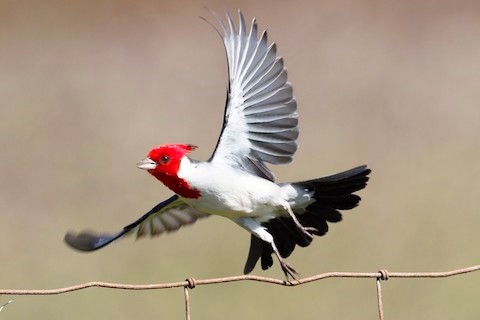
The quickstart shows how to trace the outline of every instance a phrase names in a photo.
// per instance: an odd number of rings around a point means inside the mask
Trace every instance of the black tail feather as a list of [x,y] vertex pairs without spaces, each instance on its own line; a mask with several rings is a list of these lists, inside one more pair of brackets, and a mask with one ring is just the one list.
[[334,223],[342,221],[342,214],[336,209],[329,206],[323,205],[317,202],[315,202],[307,207],[306,211],[311,215],[313,215],[318,216],[318,217],[323,219],[328,222]]
[[[311,180],[293,183],[293,185],[301,187],[313,193],[314,202],[305,208],[305,211],[296,215],[297,218],[304,227],[312,227],[318,230],[312,233],[318,236],[322,236],[328,232],[328,226],[327,222],[334,223],[338,222],[342,220],[342,215],[338,210],[348,210],[357,206],[361,198],[353,193],[364,188],[367,184],[371,170],[365,166],[361,166],[356,168],[333,175]],[[281,256],[284,258],[288,257],[293,251],[296,245],[303,247],[307,246],[311,243],[312,239],[307,237],[303,232],[299,230],[291,218],[283,217],[279,217],[270,220],[262,224],[271,234],[278,249]],[[250,251],[244,271],[246,275],[253,270],[258,260],[261,258],[261,266],[264,271],[273,265],[272,255],[273,251],[269,244],[252,235]]]
[[292,230],[292,229],[286,222],[281,219],[273,219],[269,224],[267,228],[274,238],[279,240],[276,241],[277,247],[281,256],[286,257],[293,251],[296,241],[297,243],[296,234]]
[[[262,257],[261,258],[261,262],[262,270],[266,270],[272,266],[273,264],[273,260],[272,255],[273,251],[270,245],[265,242],[264,243],[261,239],[260,241],[262,241],[263,247]],[[254,263],[253,268],[255,265]]]

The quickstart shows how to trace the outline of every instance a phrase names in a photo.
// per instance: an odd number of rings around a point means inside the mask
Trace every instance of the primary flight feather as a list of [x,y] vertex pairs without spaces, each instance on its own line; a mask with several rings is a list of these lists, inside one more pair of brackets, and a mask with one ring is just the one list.
[[226,14],[226,24],[214,14],[220,26],[220,34],[223,40],[227,56],[229,79],[222,131],[210,160],[204,162],[191,159],[189,155],[196,147],[189,144],[166,144],[152,149],[146,158],[137,164],[138,168],[146,170],[176,194],[161,202],[137,220],[116,233],[99,235],[88,232],[66,233],[65,240],[72,248],[84,251],[91,251],[101,248],[126,235],[133,234],[139,237],[148,235],[153,236],[177,230],[183,226],[194,223],[197,219],[211,215],[219,215],[231,220],[251,233],[251,243],[244,273],[251,273],[259,259],[264,270],[273,265],[272,253],[276,256],[287,279],[297,277],[299,273],[285,261],[297,245],[304,247],[310,244],[314,236],[324,235],[328,229],[328,224],[340,221],[342,216],[339,210],[348,210],[358,205],[361,198],[353,193],[366,187],[370,170],[365,165],[327,177],[292,183],[276,183],[274,175],[265,164],[290,164],[297,149],[298,127],[297,106],[282,58],[278,57],[275,44],[268,44],[266,30],[258,36],[256,20],[247,28],[243,14],[238,11],[239,23],[235,25],[230,15]]

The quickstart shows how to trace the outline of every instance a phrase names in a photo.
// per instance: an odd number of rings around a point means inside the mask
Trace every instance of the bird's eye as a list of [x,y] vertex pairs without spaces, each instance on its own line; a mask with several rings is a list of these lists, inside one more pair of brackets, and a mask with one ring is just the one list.
[[170,157],[166,155],[165,155],[161,157],[160,162],[162,164],[166,164],[170,161]]

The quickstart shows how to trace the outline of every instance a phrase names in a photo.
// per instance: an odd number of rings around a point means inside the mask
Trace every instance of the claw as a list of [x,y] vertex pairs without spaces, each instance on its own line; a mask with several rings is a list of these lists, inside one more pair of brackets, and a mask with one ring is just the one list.
[[304,227],[299,221],[293,212],[288,204],[286,206],[285,204],[285,209],[288,213],[299,230],[302,231],[311,241],[313,238],[313,236],[316,232],[318,235],[318,229],[317,229],[313,227]]
[[294,280],[299,280],[300,274],[284,260],[282,259],[283,260],[279,260],[282,270],[284,273],[286,277],[286,281],[289,282],[291,282],[290,278]]
[[308,232],[311,233],[318,233],[318,229],[317,229],[313,227],[304,227],[303,229]]
[[296,280],[298,281],[300,274],[283,259],[280,254],[273,240],[270,244],[272,248],[273,252],[276,256],[286,277],[286,281],[290,283],[291,281],[290,279]]
[[318,230],[316,228],[310,227],[304,227],[300,225],[298,228],[308,239],[313,240],[313,237],[315,233],[318,233]]

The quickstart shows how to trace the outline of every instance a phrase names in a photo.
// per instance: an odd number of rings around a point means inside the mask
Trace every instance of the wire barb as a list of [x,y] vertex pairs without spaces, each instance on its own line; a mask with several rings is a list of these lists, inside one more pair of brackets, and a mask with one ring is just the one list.
[[388,280],[390,275],[386,269],[383,269],[378,271],[379,275],[376,280],[377,301],[377,305],[379,314],[379,318],[380,320],[384,320],[383,305],[381,282],[381,281],[385,281]]
[[383,269],[378,271],[380,275],[381,276],[376,279],[387,281],[386,280],[390,279],[389,278],[389,274],[387,270]]
[[192,277],[191,277],[184,280],[188,283],[184,286],[185,308],[186,316],[186,320],[191,320],[190,301],[189,293],[188,290],[190,289],[194,289],[196,286],[196,282],[194,278]]
[[196,283],[195,279],[191,277],[192,278],[186,278],[188,279],[184,280],[188,282],[187,287],[190,289],[194,289],[196,287]]

